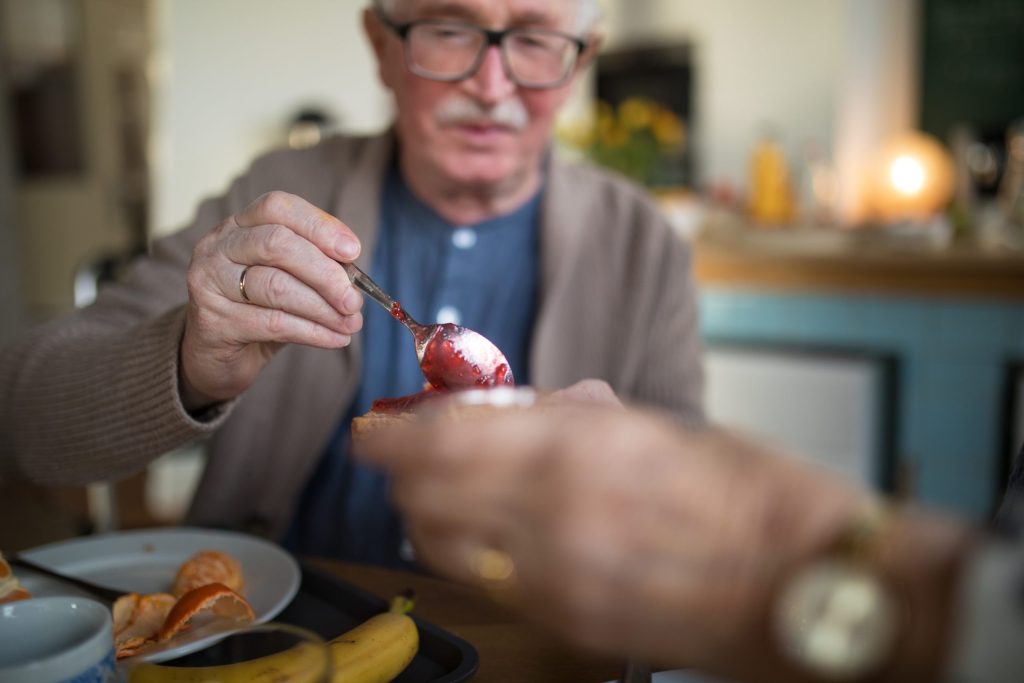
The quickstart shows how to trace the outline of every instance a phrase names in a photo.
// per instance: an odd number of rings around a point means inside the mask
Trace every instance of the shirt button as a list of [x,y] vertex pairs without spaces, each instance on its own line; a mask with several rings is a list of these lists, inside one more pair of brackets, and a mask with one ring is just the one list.
[[458,309],[453,306],[443,306],[438,311],[436,317],[436,323],[441,324],[451,323],[453,324],[460,325],[461,315]]
[[452,234],[452,242],[455,247],[459,249],[466,250],[471,248],[477,243],[477,234],[474,229],[465,227],[455,229]]
[[416,562],[416,555],[415,550],[411,542],[408,538],[402,538],[398,553],[400,558],[401,559],[408,562]]

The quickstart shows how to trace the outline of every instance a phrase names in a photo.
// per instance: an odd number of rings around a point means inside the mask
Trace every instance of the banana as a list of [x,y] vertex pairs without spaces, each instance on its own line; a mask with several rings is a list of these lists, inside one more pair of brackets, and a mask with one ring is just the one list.
[[181,667],[144,663],[132,668],[128,677],[129,683],[279,683],[285,681],[289,683],[317,683],[324,680],[324,675],[328,666],[328,656],[324,647],[307,643],[300,643],[290,649],[264,657],[241,663],[204,667]]
[[408,614],[414,604],[410,595],[399,595],[392,599],[389,611],[372,617],[353,629],[329,641],[332,664],[331,683],[387,683],[399,675],[413,659],[419,647],[419,635],[414,621]]
[[247,662],[206,667],[181,667],[144,663],[135,666],[128,674],[128,683],[290,683],[318,683],[328,678],[333,683],[387,683],[399,675],[413,659],[419,647],[418,629],[408,613],[414,604],[410,595],[399,595],[392,599],[389,611],[375,616],[329,641],[326,648],[303,642],[287,650]]

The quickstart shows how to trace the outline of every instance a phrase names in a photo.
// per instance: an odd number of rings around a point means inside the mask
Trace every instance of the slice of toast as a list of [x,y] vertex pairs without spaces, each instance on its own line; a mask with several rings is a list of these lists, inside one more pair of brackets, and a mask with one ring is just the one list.
[[351,435],[353,442],[358,442],[370,434],[382,429],[393,428],[402,424],[410,422],[415,419],[416,413],[412,410],[400,412],[378,412],[372,410],[364,414],[356,417],[351,422]]
[[[429,411],[432,416],[455,417],[459,419],[470,419],[492,413],[496,410],[519,407],[528,407],[534,404],[536,395],[532,390],[503,387],[470,390],[456,394],[445,392],[427,391],[405,397],[375,401],[370,411],[353,419],[351,426],[352,439],[355,443],[378,430],[399,427],[416,419],[425,404],[430,404]],[[454,400],[439,400],[452,397]]]

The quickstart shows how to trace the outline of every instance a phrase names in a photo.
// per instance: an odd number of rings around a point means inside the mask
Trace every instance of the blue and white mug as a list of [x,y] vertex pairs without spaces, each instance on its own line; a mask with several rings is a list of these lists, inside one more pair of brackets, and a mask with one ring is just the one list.
[[0,605],[0,683],[112,683],[118,680],[113,643],[112,618],[109,608],[93,600],[77,597],[41,597]]

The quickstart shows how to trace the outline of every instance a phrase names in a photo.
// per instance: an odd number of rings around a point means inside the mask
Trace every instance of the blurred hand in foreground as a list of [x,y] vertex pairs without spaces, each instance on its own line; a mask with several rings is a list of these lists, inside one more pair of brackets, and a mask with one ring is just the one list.
[[[616,653],[718,670],[739,651],[761,648],[772,589],[785,571],[824,543],[867,496],[849,484],[718,431],[686,432],[664,417],[591,403],[547,402],[536,407],[425,419],[406,428],[378,433],[362,446],[363,458],[386,469],[393,478],[393,498],[404,513],[421,562],[452,578],[485,585],[580,644]],[[482,566],[489,556],[508,558],[514,576],[502,577],[500,568]]]

